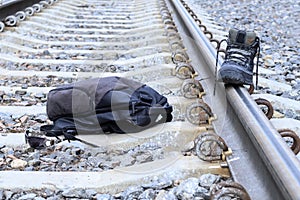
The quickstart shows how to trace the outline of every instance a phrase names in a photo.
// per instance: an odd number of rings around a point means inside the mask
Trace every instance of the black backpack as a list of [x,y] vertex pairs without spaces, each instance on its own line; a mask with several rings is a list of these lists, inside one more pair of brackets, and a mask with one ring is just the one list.
[[168,122],[172,120],[172,107],[168,103],[167,98],[161,95],[157,91],[146,85],[129,79],[113,76],[112,77],[98,78],[90,79],[66,85],[60,86],[50,91],[47,98],[47,114],[49,119],[53,121],[53,125],[46,125],[41,127],[41,131],[46,132],[46,136],[55,136],[64,135],[67,140],[76,140],[75,135],[83,133],[93,134],[98,133],[131,133],[138,132],[158,124]]

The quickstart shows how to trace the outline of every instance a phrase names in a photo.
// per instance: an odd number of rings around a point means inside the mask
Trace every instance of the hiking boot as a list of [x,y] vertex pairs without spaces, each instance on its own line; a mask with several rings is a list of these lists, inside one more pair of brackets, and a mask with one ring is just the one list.
[[[259,58],[259,43],[260,43],[259,39],[254,32],[242,31],[243,30],[230,29],[228,39],[226,40],[227,44],[224,61],[220,68],[218,72],[218,79],[223,82],[228,84],[247,85],[253,85],[253,76],[254,58],[258,52],[258,56]],[[258,64],[258,59],[257,60],[257,66]]]

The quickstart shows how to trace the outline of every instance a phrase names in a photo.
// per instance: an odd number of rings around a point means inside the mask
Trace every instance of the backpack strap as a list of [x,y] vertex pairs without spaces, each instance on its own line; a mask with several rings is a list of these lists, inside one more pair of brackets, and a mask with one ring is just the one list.
[[[54,129],[54,125],[44,125],[40,127],[40,131],[45,133],[46,136],[51,137],[56,137],[59,143],[60,142],[66,140],[69,142],[72,140],[74,141],[78,141],[90,146],[95,147],[100,147],[96,145],[83,140],[76,137],[74,136],[77,135],[77,131],[75,127],[74,126],[64,127],[63,130],[56,130]],[[64,137],[64,139],[62,140],[57,136],[61,136],[62,134]]]
[[56,130],[54,129],[54,125],[44,125],[40,127],[40,131],[45,133],[46,136],[50,137],[54,137],[59,138],[57,137],[63,135],[63,132],[60,130]]

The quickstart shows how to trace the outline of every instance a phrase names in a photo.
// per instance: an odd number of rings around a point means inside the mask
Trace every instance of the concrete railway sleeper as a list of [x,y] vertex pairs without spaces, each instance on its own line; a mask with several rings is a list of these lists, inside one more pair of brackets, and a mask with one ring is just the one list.
[[[37,3],[33,3],[36,1],[18,1],[20,2],[14,1],[10,2],[6,4],[3,4],[1,7],[2,12],[0,17],[1,18],[4,16],[1,15],[11,13],[7,16],[5,18],[1,20],[0,27],[0,32],[4,31],[5,25],[9,27],[17,26],[18,22],[23,21],[28,17],[32,16],[35,13],[37,13],[46,8],[52,5],[55,1],[51,0],[47,0],[45,1],[41,1]],[[30,5],[30,2],[32,2],[32,6],[26,7],[26,6]],[[13,15],[12,12],[16,12]]]
[[[98,1],[44,0],[6,17],[0,24],[0,61],[0,199],[68,198],[97,199],[235,199],[300,199],[296,190],[299,185],[299,162],[295,156],[300,150],[300,141],[297,133],[289,129],[280,129],[281,137],[288,138],[285,142],[277,137],[278,133],[266,118],[271,119],[274,111],[270,102],[258,98],[255,102],[244,88],[228,86],[218,83],[216,95],[213,94],[214,79],[212,79],[216,52],[215,48],[220,48],[219,37],[210,28],[216,25],[205,24],[208,20],[199,18],[184,1],[174,0]],[[172,122],[161,124],[137,133],[93,135],[84,134],[77,136],[87,143],[62,141],[58,143],[51,138],[44,139],[46,148],[39,150],[30,149],[24,138],[25,133],[40,135],[39,126],[51,123],[46,114],[47,93],[56,86],[93,77],[105,77],[113,75],[130,78],[147,84],[167,97],[174,110]],[[274,160],[276,157],[287,178],[282,173]],[[257,105],[265,111],[267,118]]]

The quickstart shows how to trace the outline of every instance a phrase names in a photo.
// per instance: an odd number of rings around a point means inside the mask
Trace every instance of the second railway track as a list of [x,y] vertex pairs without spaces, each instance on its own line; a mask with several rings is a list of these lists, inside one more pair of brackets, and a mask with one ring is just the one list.
[[[215,49],[209,41],[210,33],[201,30],[211,27],[218,33],[217,27],[211,23],[205,26],[199,22],[184,2],[178,0],[170,1],[159,0],[151,1],[138,0],[132,1],[77,1],[61,0],[59,1],[44,1],[44,7],[26,20],[21,22],[15,27],[5,27],[0,36],[1,108],[0,123],[1,133],[0,140],[0,197],[18,199],[31,194],[33,198],[54,196],[58,198],[115,199],[213,199],[229,198],[250,199],[300,199],[298,190],[300,186],[299,161],[281,138],[276,130],[256,105],[245,88],[226,86],[218,82],[215,95],[213,94],[214,84]],[[174,108],[173,121],[135,134],[81,135],[79,137],[99,147],[91,147],[76,142],[59,144],[45,150],[31,151],[25,143],[24,134],[26,130],[37,132],[40,126],[49,122],[46,115],[46,98],[49,90],[59,85],[93,77],[103,77],[112,75],[126,77],[148,84],[166,96]],[[112,194],[107,196],[99,194]]]

